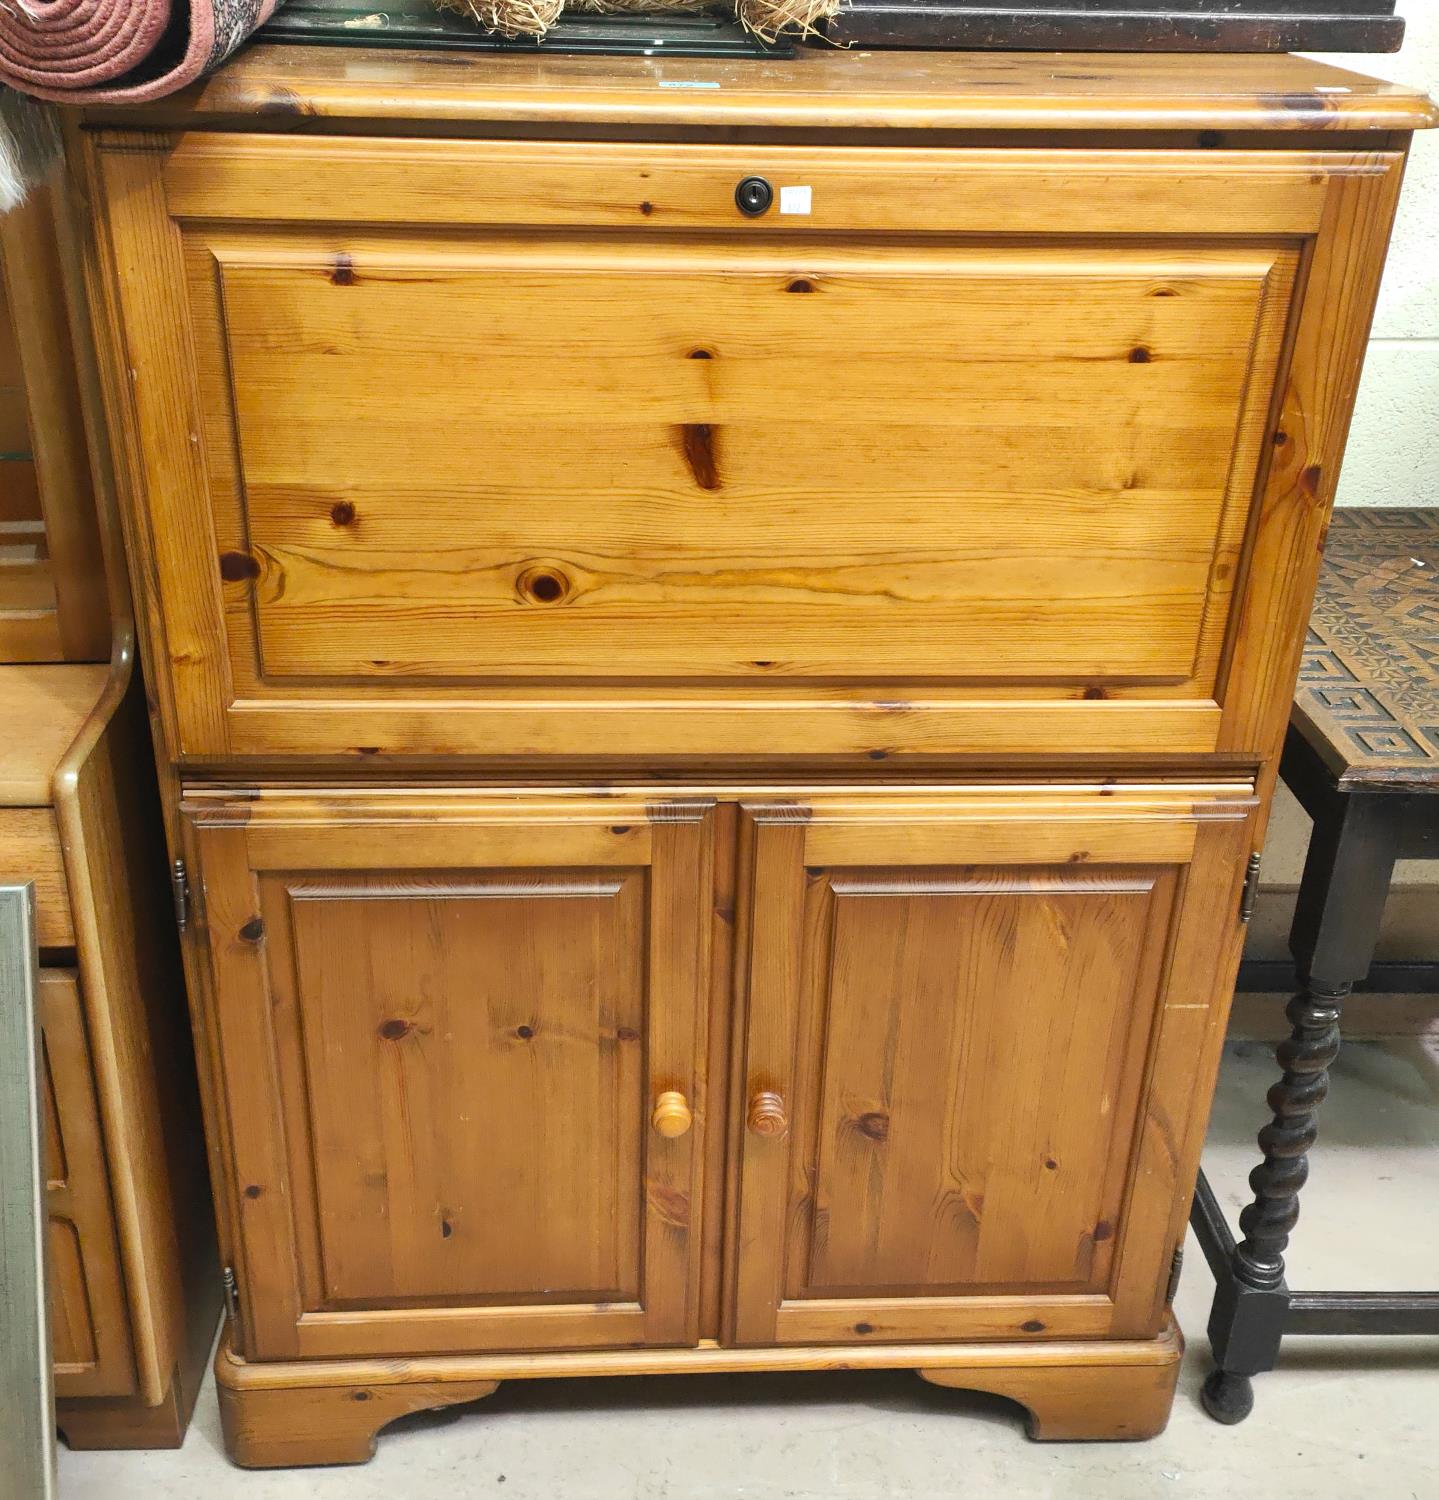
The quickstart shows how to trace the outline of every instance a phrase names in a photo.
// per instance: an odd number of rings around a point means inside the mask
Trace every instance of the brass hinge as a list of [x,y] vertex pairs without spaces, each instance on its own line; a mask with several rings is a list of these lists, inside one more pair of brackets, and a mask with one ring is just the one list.
[[190,892],[186,865],[184,859],[175,859],[171,869],[172,890],[176,923],[179,930],[183,933],[187,928],[189,916]]
[[233,1267],[226,1265],[222,1270],[222,1279],[224,1299],[227,1315],[231,1322],[238,1326],[239,1318],[239,1303],[237,1279]]
[[1262,860],[1260,853],[1256,852],[1250,856],[1240,902],[1240,922],[1247,925],[1253,916],[1258,894]]
[[1176,1247],[1173,1254],[1165,1298],[1165,1305],[1171,1305],[1177,1293],[1182,1272],[1184,1257],[1184,1248],[1182,1244]]

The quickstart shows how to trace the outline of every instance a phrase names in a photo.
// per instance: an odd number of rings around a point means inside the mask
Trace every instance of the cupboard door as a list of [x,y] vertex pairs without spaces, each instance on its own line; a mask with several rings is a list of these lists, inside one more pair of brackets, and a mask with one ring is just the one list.
[[1189,1113],[1214,1065],[1239,937],[1238,894],[1250,800],[1244,796],[1201,804],[1181,793],[975,794],[751,806],[747,813],[751,870],[738,1230],[731,1332],[742,1343],[1151,1335],[1160,1322],[1168,1263],[1183,1234],[1183,1203],[1203,1127]]
[[128,1310],[121,1272],[107,1166],[80,993],[73,971],[43,970],[40,985],[43,1099],[45,1115],[48,1234],[48,1292],[56,1395],[62,1398],[125,1396],[135,1391],[135,1375]]
[[227,1105],[245,1354],[253,1358],[686,1343],[697,1338],[698,1171],[705,1113],[703,1065],[711,841],[709,807],[617,798],[263,796],[247,810],[191,800],[210,956],[213,1013]]

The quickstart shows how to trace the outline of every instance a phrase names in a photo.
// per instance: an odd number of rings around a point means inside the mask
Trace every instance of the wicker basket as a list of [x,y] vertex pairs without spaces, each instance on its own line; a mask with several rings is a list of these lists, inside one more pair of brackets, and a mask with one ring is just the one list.
[[543,37],[565,12],[595,14],[669,14],[732,10],[747,30],[766,41],[774,41],[783,33],[817,33],[819,23],[836,15],[841,0],[433,0],[439,8],[468,16],[484,29],[509,37]]

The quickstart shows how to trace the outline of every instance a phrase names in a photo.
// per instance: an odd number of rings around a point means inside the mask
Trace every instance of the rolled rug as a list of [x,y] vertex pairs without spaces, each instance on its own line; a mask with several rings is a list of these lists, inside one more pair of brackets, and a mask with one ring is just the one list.
[[0,83],[41,99],[74,104],[143,102],[183,88],[224,61],[285,0],[0,0]]

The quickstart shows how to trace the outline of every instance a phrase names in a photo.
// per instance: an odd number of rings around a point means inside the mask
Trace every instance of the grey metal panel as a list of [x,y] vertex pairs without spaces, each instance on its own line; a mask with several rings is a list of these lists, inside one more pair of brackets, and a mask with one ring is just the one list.
[[0,1414],[0,1483],[8,1493],[29,1500],[52,1500],[56,1493],[54,1397],[45,1279],[46,1226],[38,1003],[38,974],[33,885],[0,886]]

